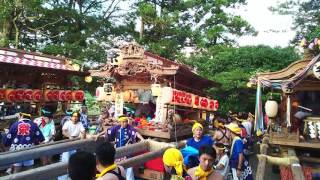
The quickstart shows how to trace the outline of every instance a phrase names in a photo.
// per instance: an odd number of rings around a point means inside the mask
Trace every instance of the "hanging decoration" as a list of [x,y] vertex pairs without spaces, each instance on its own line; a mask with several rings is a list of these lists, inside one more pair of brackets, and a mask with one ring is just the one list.
[[6,89],[5,95],[6,97],[6,101],[9,102],[14,102],[16,97],[16,91],[13,89]]
[[161,96],[161,85],[159,84],[151,84],[152,97],[153,96],[157,96],[155,97]]
[[72,94],[72,100],[75,101],[80,101],[80,102],[84,100],[84,91],[80,90],[75,90],[77,91],[73,91]]
[[161,97],[162,101],[163,104],[167,104],[171,102],[173,97],[173,89],[170,87],[163,87],[162,89],[162,93]]
[[85,82],[90,83],[91,83],[93,79],[92,76],[86,76],[85,78]]
[[24,100],[24,90],[22,89],[16,89],[15,92],[15,102],[23,102]]
[[265,106],[265,110],[266,114],[269,118],[273,118],[276,117],[276,116],[278,112],[278,103],[274,100],[270,99],[266,101]]
[[33,90],[32,97],[32,101],[35,102],[40,102],[42,99],[42,91],[40,90]]
[[32,100],[32,96],[33,90],[31,89],[26,89],[24,90],[23,101],[26,102],[31,102]]

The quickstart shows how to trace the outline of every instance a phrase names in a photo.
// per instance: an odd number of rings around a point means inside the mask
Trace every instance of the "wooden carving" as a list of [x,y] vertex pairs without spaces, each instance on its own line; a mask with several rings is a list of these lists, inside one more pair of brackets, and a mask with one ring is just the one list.
[[144,51],[143,47],[139,46],[137,43],[133,42],[126,44],[120,47],[121,52],[123,59],[143,59],[144,55]]

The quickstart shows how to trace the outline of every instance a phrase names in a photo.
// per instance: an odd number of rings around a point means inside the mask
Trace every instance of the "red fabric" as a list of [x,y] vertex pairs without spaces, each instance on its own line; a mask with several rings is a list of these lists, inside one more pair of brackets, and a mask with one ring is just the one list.
[[[294,180],[293,178],[293,174],[291,168],[292,167],[288,167],[282,166],[280,168],[280,174],[281,180]],[[305,180],[312,180],[312,168],[310,167],[302,167],[303,172],[304,174]]]
[[162,157],[157,157],[159,158],[156,158],[145,163],[145,168],[156,171],[161,172],[165,172],[164,165],[162,159]]

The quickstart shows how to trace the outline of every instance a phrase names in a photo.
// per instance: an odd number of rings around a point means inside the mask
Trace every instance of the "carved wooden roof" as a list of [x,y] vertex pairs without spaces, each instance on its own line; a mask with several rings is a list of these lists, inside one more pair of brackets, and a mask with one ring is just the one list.
[[106,65],[98,70],[90,70],[92,76],[107,77],[115,77],[119,79],[123,79],[136,76],[147,76],[161,78],[172,83],[176,83],[177,85],[181,87],[180,89],[192,88],[201,91],[206,88],[219,86],[219,84],[213,81],[204,78],[195,73],[192,68],[191,68],[186,65],[178,63],[151,53],[149,52],[145,52],[142,47],[135,43],[130,43],[120,47],[120,55],[121,59],[117,65],[107,61]]

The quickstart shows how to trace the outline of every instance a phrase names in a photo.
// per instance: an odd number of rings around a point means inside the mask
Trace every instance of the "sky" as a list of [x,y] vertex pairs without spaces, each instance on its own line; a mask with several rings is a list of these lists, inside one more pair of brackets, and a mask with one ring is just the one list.
[[249,45],[256,45],[263,44],[268,45],[273,47],[278,46],[284,47],[288,46],[290,39],[291,41],[296,33],[291,29],[293,25],[292,26],[293,21],[291,16],[283,15],[279,15],[272,12],[267,8],[272,6],[276,6],[278,2],[284,2],[287,0],[247,0],[248,3],[246,7],[241,9],[239,12],[237,9],[237,13],[241,15],[241,17],[245,19],[258,31],[258,35],[256,37],[248,36],[241,37],[237,40],[240,46]]

